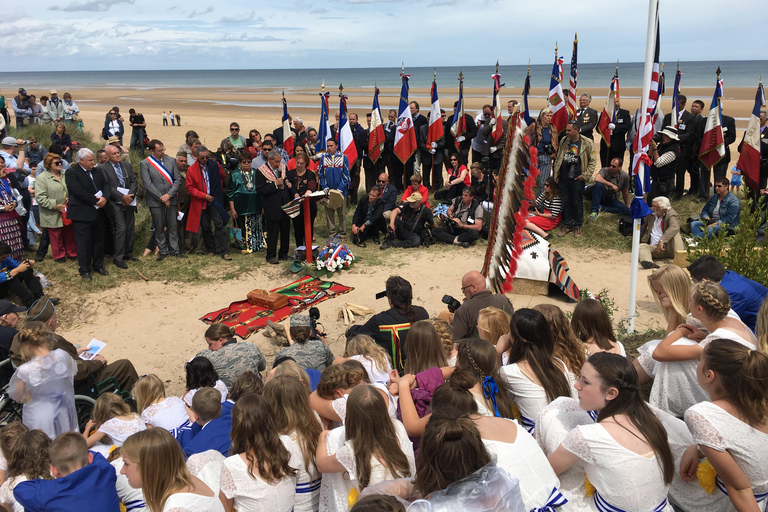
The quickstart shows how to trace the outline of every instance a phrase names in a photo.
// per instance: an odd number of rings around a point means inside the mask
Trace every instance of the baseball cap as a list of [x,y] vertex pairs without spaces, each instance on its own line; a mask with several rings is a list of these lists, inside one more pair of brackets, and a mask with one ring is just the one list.
[[1,144],[4,146],[18,146],[17,141],[18,140],[13,137],[10,136],[3,138]]
[[57,91],[55,89],[51,89],[50,92],[51,95],[53,95],[57,94]]
[[0,316],[2,316],[13,312],[20,313],[26,311],[25,308],[18,306],[9,300],[3,298],[0,302]]
[[23,88],[19,88],[18,93],[19,91],[19,94],[26,96],[27,94],[26,90]]
[[423,199],[421,194],[419,192],[415,192],[408,196],[407,201],[411,203],[422,202]]

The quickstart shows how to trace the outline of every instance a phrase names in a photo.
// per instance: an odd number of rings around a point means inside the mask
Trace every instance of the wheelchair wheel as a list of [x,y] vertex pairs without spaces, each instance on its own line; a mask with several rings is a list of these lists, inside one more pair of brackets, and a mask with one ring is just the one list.
[[0,427],[4,427],[9,423],[22,420],[21,412],[22,406],[11,399],[5,391],[0,394]]
[[75,406],[79,431],[83,432],[86,425],[91,418],[93,409],[95,404],[95,400],[87,396],[81,395],[75,395]]

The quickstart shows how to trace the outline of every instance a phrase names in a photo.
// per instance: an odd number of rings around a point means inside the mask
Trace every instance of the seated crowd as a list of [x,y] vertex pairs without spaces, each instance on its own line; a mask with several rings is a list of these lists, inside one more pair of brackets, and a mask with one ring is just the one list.
[[[768,492],[765,464],[768,448],[761,436],[768,436],[768,302],[765,288],[723,268],[718,259],[707,255],[685,269],[665,264],[649,277],[649,286],[667,322],[665,338],[643,344],[636,359],[630,361],[601,303],[589,298],[578,303],[570,319],[557,305],[543,305],[515,310],[507,297],[488,292],[482,275],[471,271],[460,282],[465,301],[434,318],[414,302],[410,282],[396,275],[386,281],[387,309],[348,329],[345,353],[336,358],[307,315],[292,315],[288,334],[294,343],[276,355],[270,372],[261,351],[249,341],[235,341],[233,328],[214,323],[204,333],[206,347],[184,365],[187,389],[182,396],[169,396],[163,375],[136,375],[130,362],[83,362],[72,345],[56,334],[57,319],[54,305],[44,296],[26,312],[26,323],[17,330],[20,310],[7,301],[0,302],[3,339],[9,339],[14,371],[8,386],[9,396],[21,405],[22,421],[11,421],[0,430],[0,505],[12,511],[137,511],[168,512],[253,511],[312,512],[436,510],[560,511],[647,511],[760,510]],[[80,377],[89,373],[99,380],[113,375],[130,398],[111,391],[100,394],[84,427],[74,404]],[[651,382],[648,401],[640,386]]]

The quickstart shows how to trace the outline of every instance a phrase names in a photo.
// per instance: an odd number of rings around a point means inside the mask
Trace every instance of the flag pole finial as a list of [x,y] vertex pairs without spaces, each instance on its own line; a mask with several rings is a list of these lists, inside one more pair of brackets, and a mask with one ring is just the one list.
[[343,85],[341,82],[339,86],[339,92],[341,96],[343,93]]
[[325,92],[325,88],[324,79],[322,82],[321,89],[323,93]]
[[717,71],[716,69],[717,78],[719,79],[721,73],[721,69],[718,65]]
[[459,80],[463,82],[463,73],[460,69],[459,78]]
[[574,43],[578,43],[577,32],[575,32],[574,39]]
[[555,56],[557,59],[558,53],[558,46],[556,41],[555,50]]
[[498,74],[499,70],[499,64],[498,59],[496,63],[495,70],[496,74]]
[[528,63],[527,73],[530,74],[530,57]]
[[619,65],[619,61],[617,58],[616,69],[616,74],[618,74]]
[[435,67],[433,77],[433,81],[436,81],[436,69]]

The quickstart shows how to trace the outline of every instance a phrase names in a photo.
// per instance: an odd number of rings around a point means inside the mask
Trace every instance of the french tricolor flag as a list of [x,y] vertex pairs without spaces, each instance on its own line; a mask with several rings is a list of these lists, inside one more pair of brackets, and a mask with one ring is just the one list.
[[766,104],[764,89],[761,82],[757,89],[754,106],[742,144],[737,166],[742,172],[744,176],[746,185],[752,189],[757,190],[759,186],[758,182],[760,171],[761,152],[760,149],[760,111]]
[[436,78],[433,81],[431,89],[431,105],[427,139],[427,144],[431,149],[431,144],[436,142],[444,137],[444,132],[441,112],[439,103]]
[[283,149],[289,157],[292,157],[294,153],[294,139],[293,141],[291,126],[287,108],[287,102],[283,92],[282,102],[283,104],[283,116],[282,120],[283,136]]
[[614,75],[611,82],[607,99],[602,113],[599,120],[598,128],[604,141],[608,147],[610,147],[613,128],[615,127],[615,101],[619,93],[619,86],[618,69]]
[[564,130],[567,124],[568,120],[567,108],[561,84],[562,76],[562,59],[556,57],[553,67],[550,84],[550,89],[548,98],[550,107],[553,112],[551,122],[555,128],[558,135]]
[[339,128],[338,135],[340,152],[347,156],[350,168],[353,166],[358,157],[356,146],[354,140],[350,126],[348,122],[347,115],[346,95],[340,93],[340,105]]
[[378,97],[379,93],[379,89],[375,87],[374,101],[373,99],[371,122],[368,145],[368,155],[370,160],[375,163],[379,159],[384,148],[385,140],[385,132]]
[[723,95],[722,88],[722,81],[719,77],[719,72],[715,90],[706,123],[705,130],[699,152],[699,159],[704,165],[710,169],[722,159],[725,155],[725,150],[721,108],[721,99]]
[[460,82],[459,87],[459,96],[455,108],[450,131],[454,137],[455,141],[456,150],[459,151],[461,142],[457,139],[466,132],[466,121],[464,109],[463,94],[463,74],[460,72],[459,79]]
[[417,145],[414,125],[409,106],[408,95],[409,87],[408,83],[410,76],[403,73],[401,73],[402,84],[394,145],[394,153],[403,164],[409,159],[416,149]]
[[493,114],[495,121],[494,127],[492,133],[492,137],[495,145],[501,138],[503,133],[503,122],[499,100],[499,92],[502,85],[500,81],[501,76],[497,72],[492,76],[494,87],[493,99],[492,106]]

